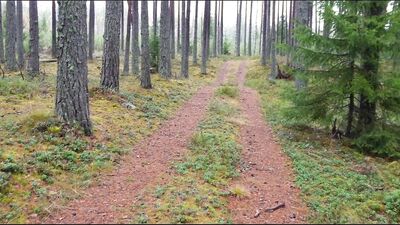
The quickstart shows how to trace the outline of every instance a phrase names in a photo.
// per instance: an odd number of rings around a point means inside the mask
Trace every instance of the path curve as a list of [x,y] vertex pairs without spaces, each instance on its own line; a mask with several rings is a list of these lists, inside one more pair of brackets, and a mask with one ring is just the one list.
[[[270,127],[265,123],[260,105],[260,97],[256,91],[250,88],[244,87],[245,78],[249,62],[243,61],[240,66],[237,74],[237,78],[240,91],[240,102],[242,114],[244,115],[246,122],[240,129],[240,140],[242,147],[242,156],[241,165],[242,171],[239,178],[234,181],[232,185],[244,188],[249,192],[249,196],[242,199],[238,199],[234,197],[230,197],[230,201],[229,208],[233,217],[234,223],[272,223],[276,224],[283,223],[305,223],[305,219],[307,212],[305,204],[301,201],[299,189],[294,186],[294,179],[290,159],[283,153],[281,148],[278,143],[274,140],[273,133]],[[276,206],[284,202],[286,206],[273,212],[265,212],[265,209]]]
[[213,95],[215,88],[225,81],[226,72],[229,67],[229,62],[225,62],[220,68],[217,74],[217,79],[213,84],[203,87],[187,102],[180,108],[172,118],[168,120],[154,133],[136,145],[132,153],[125,156],[113,173],[100,176],[101,183],[87,189],[82,196],[84,197],[71,201],[68,206],[54,213],[47,218],[39,222],[46,223],[127,223],[133,222],[125,213],[134,203],[136,194],[142,190],[146,185],[152,182],[161,174],[169,171],[170,163],[182,157],[185,152],[191,136],[192,136],[199,122],[204,118],[207,106]]

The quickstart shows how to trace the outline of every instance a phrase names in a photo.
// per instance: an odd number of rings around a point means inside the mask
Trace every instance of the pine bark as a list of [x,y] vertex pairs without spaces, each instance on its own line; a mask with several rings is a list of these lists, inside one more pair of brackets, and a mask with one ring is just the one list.
[[56,4],[55,0],[52,0],[52,57],[55,58],[57,57],[57,55],[56,48],[57,50],[56,43],[56,35],[57,29],[56,8]]
[[267,28],[267,11],[268,5],[267,7],[268,1],[264,1],[264,4],[262,16],[263,20],[262,21],[262,36],[261,34],[262,39],[262,43],[261,48],[262,46],[261,55],[262,53],[261,61],[261,65],[266,66],[267,64],[267,36],[266,32]]
[[223,14],[224,10],[224,1],[221,0],[221,12],[220,29],[220,42],[221,42],[220,46],[221,50],[221,54],[224,54],[224,41],[223,36],[224,38],[224,31],[223,33],[224,29],[223,22],[224,18]]
[[139,63],[140,59],[139,60],[140,55],[139,40],[139,16],[138,1],[132,1],[132,70],[133,74],[137,75],[137,77],[140,73]]
[[244,47],[244,55],[248,54],[247,53],[247,43],[246,45],[247,41],[246,43],[247,39],[247,3],[248,3],[246,0],[245,11],[245,17],[244,30],[243,34],[244,32],[244,37],[243,41]]
[[180,24],[181,28],[180,32],[181,38],[180,46],[181,60],[183,60],[183,58],[185,46],[184,39],[185,41],[185,12],[186,14],[185,7],[186,5],[184,0],[182,1],[181,2],[181,15],[180,20],[181,18],[181,22]]
[[214,3],[214,34],[213,51],[213,57],[216,57],[217,55],[217,1],[215,0]]
[[171,12],[170,16],[171,18],[170,23],[171,29],[170,28],[171,39],[170,37],[171,43],[171,48],[170,46],[171,54],[171,59],[175,59],[175,7],[174,0],[171,0],[170,3],[170,8]]
[[178,22],[177,27],[177,51],[179,54],[181,50],[180,35],[181,30],[180,29],[180,5],[178,0],[178,11],[177,15],[178,13],[177,24]]
[[2,15],[3,11],[2,10],[2,5],[0,0],[0,63],[4,63],[5,62],[4,53],[4,49],[3,32],[3,28],[2,23],[3,25]]
[[151,89],[152,87],[150,75],[150,58],[149,39],[149,35],[148,14],[148,5],[146,0],[142,0],[141,3],[141,57],[141,87],[142,87],[146,89]]
[[57,78],[56,99],[55,107],[57,116],[64,121],[71,124],[76,123],[80,124],[88,136],[92,133],[92,126],[90,118],[89,105],[88,80],[87,75],[88,71],[87,66],[87,38],[86,1],[58,1],[59,6],[58,47],[57,45],[59,55],[58,62]]
[[248,55],[251,56],[252,54],[252,17],[253,5],[253,1],[251,1],[250,6],[250,10],[249,27],[249,33],[248,50]]
[[16,19],[17,37],[17,46],[18,64],[18,68],[23,69],[25,65],[24,53],[23,40],[23,10],[22,1],[17,1],[17,15]]
[[236,56],[240,56],[240,50],[241,34],[241,18],[242,4],[242,0],[240,0],[237,14],[237,20],[236,37]]
[[[304,26],[308,26],[308,17],[309,5],[308,1],[298,1],[300,2],[295,2],[295,14],[294,16],[295,26],[303,25]],[[298,71],[302,71],[304,70],[304,66],[301,61],[298,57],[294,57],[293,62],[293,67]],[[306,81],[297,77],[296,77],[295,81],[296,89],[299,90],[305,87],[306,85]],[[294,47],[297,49],[299,47],[296,38],[292,38],[294,39]]]
[[158,21],[157,15],[158,17],[157,12],[157,0],[153,0],[153,37],[156,37],[157,35],[157,22],[158,24],[157,19]]
[[127,27],[125,48],[124,63],[123,71],[123,75],[129,75],[130,69],[129,71],[130,60],[129,62],[130,52],[131,33],[132,14],[132,1],[127,1],[128,5],[127,20]]
[[183,2],[182,7],[182,11],[186,11],[184,15],[182,12],[182,18],[184,18],[182,21],[182,27],[184,27],[183,32],[184,35],[181,36],[185,37],[182,40],[182,53],[181,70],[181,74],[184,78],[188,78],[189,76],[188,70],[189,58],[189,41],[190,21],[190,1],[187,1],[186,10],[184,2],[186,1],[181,1]]
[[273,1],[272,15],[272,19],[271,36],[271,70],[270,79],[274,80],[277,76],[277,72],[276,51],[276,42],[275,17],[275,1]]
[[159,69],[160,75],[164,77],[165,78],[170,78],[171,76],[171,50],[170,52],[171,44],[171,37],[170,14],[170,10],[168,5],[168,1],[162,1],[161,4],[160,26],[160,58]]
[[93,60],[94,46],[94,33],[95,19],[95,15],[94,0],[90,0],[89,18],[89,54],[88,56],[90,60]]
[[[124,50],[124,4],[122,0],[122,2],[121,15],[121,19],[119,20],[121,20],[120,24],[121,28],[120,27],[121,31],[120,33],[121,35],[121,43],[120,41],[121,52],[125,51]],[[118,1],[120,0],[116,0]]]
[[206,0],[205,3],[204,13],[203,22],[202,42],[202,58],[201,73],[203,74],[207,74],[207,69],[208,49],[208,42],[209,32],[210,12],[210,1],[208,0]]
[[196,0],[195,12],[194,29],[193,47],[193,64],[196,65],[198,64],[197,59],[197,39],[198,17],[198,0]]
[[15,11],[16,13],[15,5],[15,1],[13,1],[7,0],[6,5],[6,32],[5,45],[6,51],[5,55],[6,63],[6,69],[11,71],[15,71],[17,69],[16,52],[16,30]]
[[271,58],[271,24],[271,3],[272,2],[268,1],[267,6],[267,13],[266,30],[266,35],[267,40],[266,49],[266,54],[268,63]]
[[[30,77],[36,77],[39,73],[39,33],[38,16],[37,1],[29,1],[29,20],[30,32],[29,53],[29,60],[27,70]],[[86,11],[85,14],[86,16]]]
[[106,14],[105,19],[104,38],[103,53],[102,66],[100,86],[104,89],[116,91],[119,91],[119,63],[120,35],[121,19],[122,7],[123,1],[106,1]]

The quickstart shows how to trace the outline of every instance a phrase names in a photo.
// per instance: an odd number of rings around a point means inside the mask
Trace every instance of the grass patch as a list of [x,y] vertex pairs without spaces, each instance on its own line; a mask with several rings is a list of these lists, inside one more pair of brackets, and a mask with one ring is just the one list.
[[[209,73],[206,77],[202,76],[198,67],[190,66],[190,79],[177,79],[165,80],[156,75],[152,76],[153,90],[142,90],[135,76],[120,76],[120,93],[101,92],[98,88],[101,65],[101,61],[93,61],[88,64],[88,75],[90,95],[90,109],[94,132],[93,136],[89,138],[84,136],[80,128],[63,124],[53,117],[55,89],[57,67],[57,63],[45,63],[40,66],[45,75],[41,80],[25,81],[15,74],[7,74],[5,79],[0,79],[0,209],[0,223],[26,223],[29,219],[29,215],[36,214],[40,217],[44,216],[53,210],[53,205],[63,205],[80,195],[84,189],[95,182],[98,175],[112,170],[114,164],[136,143],[151,133],[200,87],[211,82],[215,77],[217,67],[223,62],[219,59],[210,61],[208,69]],[[178,61],[173,63],[174,73],[180,70]],[[128,103],[135,106],[130,108],[124,107]],[[161,195],[162,189],[157,193]]]
[[239,90],[237,86],[231,85],[223,85],[217,89],[217,94],[221,96],[226,96],[232,98],[236,98],[238,96],[239,92]]
[[247,85],[257,90],[261,94],[264,113],[266,119],[273,127],[285,152],[291,157],[296,174],[296,182],[302,191],[302,197],[310,209],[309,222],[314,223],[396,223],[400,222],[399,203],[400,177],[398,172],[400,165],[398,161],[391,162],[378,158],[374,158],[364,155],[349,147],[347,139],[339,141],[331,139],[326,131],[314,124],[300,124],[296,121],[290,120],[285,116],[291,105],[285,96],[288,90],[294,88],[294,83],[280,80],[271,83],[265,79],[265,74],[268,74],[268,70],[260,66],[252,66],[247,77]]
[[[148,223],[231,223],[230,216],[227,210],[227,196],[230,194],[228,184],[231,179],[237,175],[236,167],[240,158],[240,147],[237,140],[239,126],[233,118],[239,117],[238,110],[237,99],[226,99],[221,96],[216,95],[210,104],[208,113],[206,119],[199,124],[197,130],[193,136],[189,147],[191,151],[189,153],[182,162],[175,163],[175,168],[177,173],[168,184],[162,187],[158,186],[150,192],[154,193],[156,200],[143,199],[141,204],[151,204],[143,210],[136,211],[137,219],[133,222],[143,222],[144,217]],[[235,192],[242,197],[246,195],[245,191]]]

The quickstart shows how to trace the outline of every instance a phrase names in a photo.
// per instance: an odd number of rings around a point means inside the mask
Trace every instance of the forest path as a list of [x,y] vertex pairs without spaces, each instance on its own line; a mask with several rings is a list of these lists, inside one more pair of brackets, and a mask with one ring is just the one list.
[[[299,189],[294,186],[294,177],[290,160],[283,152],[280,146],[275,140],[272,130],[265,122],[261,108],[260,101],[260,97],[256,91],[244,86],[245,79],[249,62],[243,61],[240,66],[237,75],[237,79],[240,91],[240,99],[241,111],[247,122],[240,129],[240,140],[242,147],[242,156],[240,165],[241,171],[240,177],[234,180],[232,185],[242,188],[248,191],[248,196],[241,199],[230,197],[230,202],[229,207],[234,223],[272,223],[276,224],[281,223],[305,223],[307,208],[301,200]],[[284,203],[285,207],[280,207],[272,212],[264,211]]]
[[131,154],[126,155],[112,174],[105,174],[100,176],[100,183],[89,188],[83,193],[83,197],[70,202],[67,207],[62,207],[47,218],[39,222],[46,223],[128,223],[133,222],[126,213],[128,208],[132,207],[135,201],[135,196],[146,186],[156,181],[162,174],[171,173],[171,163],[178,160],[185,154],[190,138],[193,134],[199,122],[204,118],[207,107],[214,93],[215,89],[225,81],[227,70],[231,62],[226,62],[219,68],[216,81],[212,84],[202,88],[187,102],[180,108],[172,118],[167,121],[154,133],[136,145]]

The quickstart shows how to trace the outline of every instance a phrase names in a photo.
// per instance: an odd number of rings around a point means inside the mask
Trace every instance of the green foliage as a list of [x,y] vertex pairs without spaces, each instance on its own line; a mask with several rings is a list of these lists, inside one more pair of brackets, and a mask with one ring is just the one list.
[[217,91],[217,94],[221,96],[227,96],[233,98],[237,97],[239,93],[239,91],[238,87],[231,85],[224,85],[220,87],[219,87]]
[[51,16],[47,13],[43,13],[41,16],[41,20],[39,22],[39,46],[42,51],[49,48],[51,45],[51,40],[52,36],[51,31],[48,24],[48,18]]
[[153,34],[150,39],[150,45],[149,43],[150,51],[150,66],[156,70],[157,71],[158,71],[159,59],[159,47],[160,49],[159,37],[157,36],[154,37]]
[[362,150],[366,152],[381,156],[393,158],[400,158],[400,154],[399,147],[400,139],[399,135],[400,130],[392,129],[393,130],[383,129],[375,129],[370,132],[364,134],[360,137],[355,140],[354,143],[357,148]]
[[226,55],[230,55],[231,53],[231,45],[232,45],[226,38],[223,43],[223,54]]
[[31,81],[22,80],[20,77],[16,78],[9,78],[7,77],[3,79],[0,79],[0,95],[5,96],[15,95],[22,96],[27,96],[30,92],[31,94],[32,90],[36,89],[36,84]]
[[[285,152],[293,160],[293,167],[296,173],[296,183],[301,189],[303,198],[311,211],[307,220],[310,223],[397,223],[399,219],[399,192],[400,188],[399,165],[398,161],[390,162],[379,159],[370,158],[355,150],[345,146],[346,142],[334,141],[320,129],[310,129],[311,123],[307,126],[294,120],[288,115],[288,111],[293,110],[291,100],[287,98],[287,92],[294,89],[293,84],[279,80],[274,85],[265,79],[266,70],[259,67],[250,68],[248,75],[247,85],[257,89],[262,98],[262,106],[267,120],[273,127]],[[392,136],[398,134],[393,132]]]

